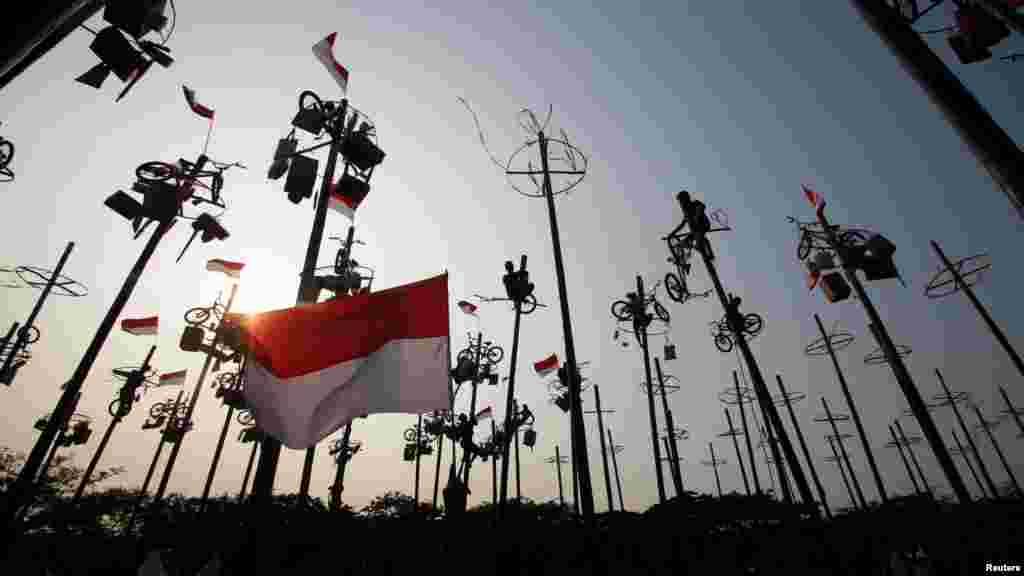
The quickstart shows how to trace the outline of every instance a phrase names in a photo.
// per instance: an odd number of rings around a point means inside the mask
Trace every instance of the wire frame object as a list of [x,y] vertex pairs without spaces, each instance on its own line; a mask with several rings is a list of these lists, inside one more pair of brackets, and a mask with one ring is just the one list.
[[[543,183],[537,177],[543,175],[542,164],[534,165],[532,159],[527,158],[527,152],[535,146],[539,148],[539,139],[534,137],[546,129],[550,122],[551,116],[551,109],[542,125],[531,110],[524,109],[520,111],[520,126],[532,137],[510,155],[503,168],[509,185],[524,197],[545,198]],[[585,179],[589,161],[584,153],[569,141],[569,137],[564,130],[559,130],[559,137],[555,138],[545,135],[547,150],[547,162],[552,180],[552,196],[569,193]],[[536,191],[525,191],[514,184],[511,179],[512,175],[528,175]],[[518,165],[520,169],[514,170],[513,165]],[[523,162],[525,158],[525,171]]]
[[[24,285],[41,290],[45,288],[53,275],[53,269],[34,266],[18,266],[12,269],[8,268],[0,268],[0,272],[13,273],[19,278]],[[81,297],[88,294],[88,289],[82,284],[61,273],[54,282],[50,294],[73,297]],[[21,288],[19,284],[8,282],[4,282],[0,287],[13,288]]]
[[671,440],[686,440],[690,439],[690,433],[688,429],[682,428],[677,428],[672,431],[671,435],[666,427],[662,436]]
[[[984,277],[983,273],[991,268],[991,260],[987,252],[964,258],[952,263],[963,281],[968,287],[972,287],[981,281]],[[943,265],[929,281],[925,288],[924,293],[928,298],[935,299],[944,297],[960,291],[962,287],[956,280],[952,273]]]
[[735,387],[725,387],[718,396],[721,403],[732,406],[737,406],[741,404],[749,404],[756,401],[756,396],[752,388],[741,386],[739,389],[739,394],[737,397],[737,392]]
[[[680,390],[682,386],[679,379],[672,375],[663,375],[664,387],[666,395],[672,394]],[[651,382],[652,391],[657,394],[660,394],[661,390],[661,382]],[[647,382],[641,382],[640,385],[641,390],[646,393],[649,387]]]
[[[868,365],[877,365],[888,364],[889,361],[881,347],[878,347],[864,357],[864,363]],[[907,357],[912,353],[912,349],[908,346],[900,344],[893,344],[897,354],[901,358]]]
[[970,394],[964,391],[952,391],[948,396],[944,393],[937,394],[933,396],[933,407],[949,406],[957,402],[957,404],[970,401]]
[[829,342],[834,352],[844,349],[853,343],[857,337],[851,332],[833,329],[828,335],[828,343],[825,337],[820,337],[814,340],[805,347],[804,352],[806,356],[813,357],[825,356],[828,355],[828,344]]
[[788,404],[794,404],[801,401],[806,398],[807,394],[799,391],[787,391],[785,396],[779,395],[772,396],[772,401],[775,406],[784,406]]
[[834,412],[831,413],[831,420],[827,414],[816,415],[813,419],[813,421],[818,422],[828,422],[832,421],[839,422],[845,422],[850,420],[850,415]]
[[[838,435],[834,434],[826,435],[826,439],[829,439],[833,441],[840,442],[840,443],[844,442],[848,439],[853,438],[853,435],[849,433],[839,433]],[[850,451],[848,448],[848,452]]]

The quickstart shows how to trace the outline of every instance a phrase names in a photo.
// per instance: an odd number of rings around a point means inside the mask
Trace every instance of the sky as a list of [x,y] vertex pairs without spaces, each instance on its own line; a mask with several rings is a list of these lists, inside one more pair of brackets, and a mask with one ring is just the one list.
[[[0,184],[6,202],[0,236],[0,266],[54,266],[67,242],[76,242],[64,273],[89,288],[84,298],[50,297],[35,323],[43,334],[13,386],[3,390],[0,444],[28,453],[38,434],[31,425],[53,408],[145,241],[131,239],[129,224],[101,204],[110,193],[131,186],[135,167],[150,160],[194,159],[202,148],[208,124],[186,107],[180,86],[187,83],[217,115],[208,155],[249,167],[225,174],[227,242],[193,245],[180,263],[173,262],[191,230],[181,221],[161,244],[120,317],[161,316],[161,332],[155,339],[113,331],[88,375],[78,411],[93,418],[93,440],[64,452],[85,467],[110,417],[105,409],[116,394],[111,369],[141,362],[151,344],[159,371],[189,370],[187,391],[195,385],[204,358],[178,350],[184,312],[229,292],[225,277],[205,271],[205,260],[219,258],[246,263],[234,310],[256,312],[293,306],[312,219],[312,202],[288,203],[281,182],[265,179],[276,141],[286,135],[303,89],[337,100],[339,90],[309,48],[337,30],[336,58],[350,70],[349,102],[373,119],[386,158],[373,175],[370,194],[356,213],[356,260],[375,269],[375,291],[449,272],[453,356],[477,330],[506,349],[501,374],[509,370],[513,315],[508,303],[481,304],[477,320],[453,305],[474,295],[502,296],[503,263],[525,254],[542,309],[523,319],[516,395],[536,413],[537,446],[521,452],[523,496],[539,501],[558,498],[556,470],[545,459],[569,448],[568,418],[554,405],[531,364],[564,347],[546,202],[518,194],[484,152],[464,97],[477,113],[491,153],[504,160],[531,137],[516,122],[519,110],[552,111],[552,132],[562,129],[589,160],[585,181],[556,200],[576,351],[585,375],[600,387],[606,423],[624,449],[618,456],[627,510],[641,511],[657,502],[642,354],[613,340],[612,304],[634,288],[638,274],[649,287],[671,270],[663,237],[682,220],[674,195],[682,189],[727,215],[731,229],[712,238],[722,281],[766,327],[750,345],[770,386],[779,373],[790,390],[807,395],[795,408],[833,507],[849,504],[823,438],[828,426],[813,421],[825,397],[834,411],[848,413],[830,361],[804,357],[803,348],[818,336],[813,315],[858,337],[839,357],[890,494],[912,491],[885,427],[908,406],[889,369],[862,361],[876,347],[857,301],[828,304],[820,291],[808,292],[796,253],[797,231],[785,217],[813,218],[799,185],[810,185],[827,199],[831,222],[877,230],[898,246],[894,258],[907,287],[892,279],[866,285],[895,342],[912,348],[906,364],[926,400],[938,392],[936,367],[953,389],[967,391],[991,420],[1003,409],[998,386],[1024,406],[1024,381],[963,295],[931,300],[922,292],[940,265],[928,242],[935,239],[952,259],[987,252],[994,266],[976,291],[1015,347],[1024,346],[1024,311],[1017,305],[1024,274],[1013,268],[1022,225],[953,131],[851,5],[813,2],[545,3],[304,3],[178,2],[170,69],[155,68],[118,104],[116,78],[98,92],[73,81],[94,63],[88,31],[77,31],[0,92],[2,134],[17,145],[14,183]],[[677,304],[658,292],[671,314],[669,336],[651,336],[651,354],[661,357],[666,340],[677,345],[679,359],[662,362],[682,387],[668,399],[676,423],[691,433],[679,446],[686,490],[715,491],[707,443],[724,459],[723,490],[743,490],[718,397],[739,360],[714,348],[708,325],[724,313],[714,298]],[[402,461],[402,432],[417,422],[414,415],[384,413],[355,423],[351,437],[365,444],[347,468],[343,501],[357,508],[390,489],[413,493],[413,465]],[[1024,139],[1017,97],[1024,85],[1020,65],[997,61],[961,66],[940,34],[928,41],[1017,143]],[[151,389],[115,433],[99,465],[127,468],[108,484],[139,488],[159,439],[139,429],[151,404],[175,397],[177,390]],[[199,495],[225,414],[206,382],[168,490]],[[212,492],[238,494],[249,449],[235,440],[241,426],[233,422]],[[596,417],[587,415],[586,434],[596,510],[606,509]],[[0,326],[25,321],[38,292],[5,288]],[[275,492],[297,492],[304,453],[284,449],[277,474]],[[317,452],[310,494],[326,499],[335,466],[324,441]],[[1024,460],[1016,426],[1006,420],[995,432],[1018,477],[1024,477]],[[491,462],[474,465],[469,505],[491,500]],[[847,446],[868,500],[878,500],[860,444],[853,438]],[[950,492],[935,459],[922,442],[917,451],[931,486]],[[505,384],[479,388],[478,409],[490,405],[503,418]],[[975,435],[996,482],[1008,479],[981,433]],[[949,25],[953,9],[947,5],[920,22],[921,30]],[[430,501],[435,460],[424,457],[420,499]],[[947,442],[954,421],[948,407],[932,413]],[[696,289],[711,288],[704,266],[696,262],[689,283]],[[344,236],[350,222],[332,212],[326,235]],[[339,243],[324,239],[319,264],[329,264]],[[973,494],[978,490],[959,458],[960,471]],[[460,393],[457,408],[468,411],[469,390]],[[909,434],[921,434],[915,422],[902,419]],[[584,409],[593,409],[592,392],[584,393]],[[760,478],[769,475],[759,455]]]

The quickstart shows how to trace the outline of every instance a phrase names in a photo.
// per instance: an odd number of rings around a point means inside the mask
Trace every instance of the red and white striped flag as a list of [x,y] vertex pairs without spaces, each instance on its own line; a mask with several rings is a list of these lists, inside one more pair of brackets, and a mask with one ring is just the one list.
[[183,385],[185,382],[187,374],[187,369],[163,374],[159,378],[158,386],[172,386]]
[[543,360],[539,361],[534,364],[535,371],[542,377],[547,375],[558,369],[559,365],[558,359],[556,354],[553,354]]
[[811,205],[815,208],[817,213],[820,215],[825,206],[825,198],[805,185],[801,185],[801,187],[805,196]]
[[158,315],[152,317],[133,319],[123,319],[121,322],[121,329],[129,334],[138,335],[154,335],[158,333]]
[[240,274],[245,265],[244,263],[227,261],[222,259],[213,259],[208,261],[206,268],[208,271],[221,272],[232,278],[240,278]]
[[337,62],[334,56],[333,51],[337,33],[335,32],[330,34],[312,47],[312,51],[339,85],[343,94],[347,93],[347,86],[349,74],[348,70]]
[[186,86],[183,85],[183,91],[187,102],[192,111],[199,115],[212,121],[214,118],[214,110],[199,103],[196,99],[196,95],[195,91]]
[[384,290],[285,309],[250,315],[241,325],[251,354],[247,367],[244,395],[261,429],[292,449],[308,448],[357,417],[375,413],[403,413],[418,414],[449,408],[448,370],[449,302],[447,273],[430,279]]
[[492,418],[493,414],[492,407],[489,406],[478,413],[476,415],[475,419],[479,421],[479,420]]
[[477,306],[469,302],[464,300],[460,300],[457,304],[461,311],[466,314],[475,316],[478,308]]
[[330,208],[354,221],[354,212],[365,198],[366,194],[345,194],[341,193],[336,190],[336,183],[332,183],[328,189],[329,198],[328,203]]

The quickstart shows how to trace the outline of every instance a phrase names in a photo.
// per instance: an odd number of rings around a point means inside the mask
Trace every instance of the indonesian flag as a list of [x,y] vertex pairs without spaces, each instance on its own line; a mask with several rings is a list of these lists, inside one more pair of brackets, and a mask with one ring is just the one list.
[[183,385],[185,382],[187,374],[187,369],[180,371],[162,374],[159,378],[158,386],[174,386]]
[[800,185],[803,191],[805,196],[809,202],[816,210],[819,215],[825,206],[825,198],[805,185]]
[[232,278],[240,278],[240,274],[245,265],[244,263],[227,261],[220,259],[213,259],[208,261],[206,268],[208,271],[221,272]]
[[535,371],[541,376],[545,376],[558,369],[559,365],[557,355],[553,354],[546,359],[539,361],[534,364]]
[[479,420],[492,418],[493,414],[492,407],[488,406],[488,407],[484,409],[477,414],[476,413],[475,419],[479,421]]
[[252,361],[247,362],[245,396],[261,429],[292,449],[309,448],[355,418],[374,413],[401,413],[418,414],[449,408],[448,371],[448,275],[444,274],[433,278],[372,293],[328,300],[320,303],[250,315],[242,324]]
[[203,105],[197,102],[195,91],[186,86],[183,85],[183,91],[187,102],[192,111],[199,115],[212,121],[214,117],[214,110]]
[[333,54],[334,44],[336,39],[337,33],[332,33],[312,47],[313,54],[316,56],[339,85],[343,94],[347,92],[347,85],[349,73],[347,69],[338,63]]
[[475,315],[478,308],[477,306],[469,302],[464,300],[460,300],[456,305],[466,314],[471,315]]
[[813,291],[820,279],[821,274],[819,270],[815,269],[810,271],[807,278],[807,285],[809,290]]
[[332,183],[327,190],[329,195],[328,202],[329,207],[341,214],[354,221],[354,212],[365,198],[366,194],[355,195],[351,194],[346,194],[336,191],[336,183]]
[[121,329],[129,334],[138,335],[156,335],[158,332],[158,315],[152,317],[133,319],[123,319],[121,322]]

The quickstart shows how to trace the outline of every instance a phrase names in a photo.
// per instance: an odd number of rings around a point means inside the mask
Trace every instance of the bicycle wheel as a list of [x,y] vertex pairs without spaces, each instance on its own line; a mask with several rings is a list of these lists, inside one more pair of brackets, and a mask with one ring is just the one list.
[[173,165],[164,162],[156,161],[147,162],[137,167],[136,172],[137,179],[144,182],[161,182],[170,179],[177,171]]
[[662,321],[666,323],[670,323],[670,318],[669,314],[667,310],[661,303],[656,300],[653,300],[653,303],[656,316]]
[[166,407],[163,403],[158,403],[151,406],[149,412],[149,416],[155,420],[162,417],[164,415],[165,411],[170,410],[170,407]]
[[669,297],[678,303],[685,303],[687,290],[682,280],[675,273],[668,273],[665,277],[664,282],[666,291]]
[[504,350],[499,346],[493,346],[488,349],[487,354],[487,359],[488,363],[493,364],[500,363],[504,356]]
[[529,314],[536,310],[537,306],[537,300],[535,296],[531,294],[524,299],[520,306],[520,314]]
[[751,337],[759,334],[763,329],[763,319],[755,313],[745,314],[744,321],[744,332]]
[[810,232],[806,230],[801,232],[801,237],[798,244],[797,253],[798,259],[803,262],[809,255],[812,245],[812,240]]
[[407,428],[404,433],[404,439],[408,442],[416,442],[417,432],[415,428]]
[[22,336],[22,332],[24,335],[24,342],[27,344],[32,344],[36,342],[40,339],[40,331],[34,325],[26,328],[19,329],[19,336]]
[[0,143],[0,168],[6,168],[12,160],[14,155],[14,145],[9,141],[3,139]]
[[864,244],[867,240],[867,236],[863,232],[855,230],[847,230],[840,235],[840,242],[847,246]]
[[186,323],[194,325],[203,324],[207,322],[210,316],[210,311],[206,308],[197,307],[188,310],[185,315],[185,319]]
[[612,316],[621,321],[627,321],[632,318],[632,314],[629,303],[621,300],[613,302],[611,309]]
[[727,335],[722,333],[715,334],[714,341],[715,345],[721,352],[726,353],[731,352],[733,348],[733,342],[731,338]]
[[249,426],[255,424],[255,418],[253,414],[247,410],[239,412],[236,421],[243,426]]

